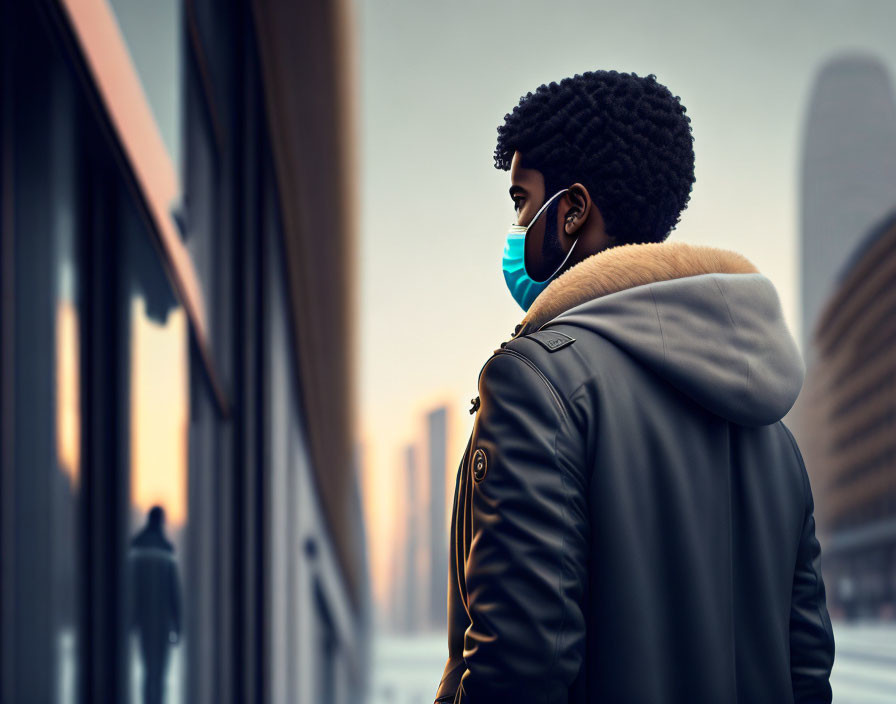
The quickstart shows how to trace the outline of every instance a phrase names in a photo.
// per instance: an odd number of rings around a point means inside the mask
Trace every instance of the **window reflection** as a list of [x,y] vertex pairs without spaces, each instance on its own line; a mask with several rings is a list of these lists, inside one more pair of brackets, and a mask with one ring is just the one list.
[[153,0],[149,2],[138,0],[111,0],[109,4],[117,19],[121,32],[166,147],[175,164],[180,164],[181,148],[180,120],[181,116],[181,44],[183,4],[180,0]]
[[187,325],[184,310],[179,307],[166,314],[164,323],[152,318],[142,295],[131,300],[130,449],[132,528],[144,519],[147,511],[157,503],[164,507],[171,530],[179,533],[186,520],[188,414],[187,409],[188,380],[187,373]]
[[67,476],[72,492],[77,491],[80,480],[81,465],[79,349],[78,315],[73,296],[73,273],[69,262],[65,262],[61,270],[61,294],[56,305],[56,393],[57,407],[56,444],[59,469]]
[[185,700],[186,684],[184,641],[183,585],[188,519],[188,325],[185,312],[174,297],[157,252],[144,233],[134,226],[125,241],[126,294],[122,302],[126,307],[128,359],[127,390],[130,503],[130,540],[127,559],[128,621],[130,636],[130,701],[145,704],[175,704]]
[[[73,233],[63,230],[58,232],[57,246],[59,255],[56,277],[57,288],[55,326],[56,449],[58,471],[54,473],[55,487],[51,500],[57,538],[60,547],[77,536],[76,504],[80,486],[81,462],[80,357],[79,320],[76,298],[73,246]],[[56,701],[68,703],[76,701],[77,671],[77,572],[77,547],[70,544],[66,548],[57,550],[53,558],[55,600],[58,605],[58,627],[56,641]]]
[[82,645],[78,620],[81,578],[77,569],[79,553],[78,529],[81,459],[79,290],[76,256],[78,206],[75,161],[74,121],[70,119],[72,95],[63,77],[51,72],[40,56],[34,59],[32,80],[48,87],[41,95],[24,92],[11,108],[15,129],[11,159],[14,205],[12,286],[13,410],[8,421],[13,429],[10,476],[4,466],[4,525],[3,584],[11,596],[0,615],[4,639],[8,638],[11,682],[0,682],[2,693],[11,701],[35,701],[68,704],[75,701],[79,674],[79,651]]

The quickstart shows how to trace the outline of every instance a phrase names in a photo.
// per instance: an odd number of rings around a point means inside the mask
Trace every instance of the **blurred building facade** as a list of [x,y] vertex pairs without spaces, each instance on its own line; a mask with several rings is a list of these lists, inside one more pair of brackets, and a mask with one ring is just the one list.
[[892,353],[896,344],[896,210],[870,231],[846,264],[819,319],[812,338],[814,362],[809,368],[800,401],[799,425],[800,443],[813,485],[829,605],[835,615],[846,617],[896,618],[896,354]]
[[362,699],[368,680],[369,589],[353,436],[354,225],[355,217],[350,5],[342,2],[311,6],[272,0],[176,3],[181,157],[173,164],[112,7],[103,0],[0,0],[0,187],[0,282],[0,438],[0,701],[141,702],[139,682],[145,672],[131,634],[127,610],[133,585],[127,566],[127,544],[153,504],[163,505],[183,590],[183,628],[166,672],[166,702],[271,701],[351,702]]

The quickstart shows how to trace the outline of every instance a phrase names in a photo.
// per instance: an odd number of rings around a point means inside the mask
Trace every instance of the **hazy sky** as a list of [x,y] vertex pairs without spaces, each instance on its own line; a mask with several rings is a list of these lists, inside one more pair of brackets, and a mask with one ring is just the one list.
[[357,0],[361,97],[361,266],[360,415],[367,447],[367,485],[374,574],[381,596],[394,493],[401,490],[400,446],[422,431],[421,415],[436,399],[446,399],[456,420],[449,469],[452,478],[474,419],[467,412],[481,366],[524,315],[505,288],[500,263],[507,226],[514,221],[508,174],[492,166],[497,129],[521,97],[541,84],[597,68],[655,74],[686,106],[695,137],[696,181],[690,203],[671,238],[740,251],[777,285],[791,330],[798,336],[797,228],[799,159],[806,105],[815,72],[824,61],[841,51],[859,51],[879,57],[892,72],[896,67],[896,4],[892,0],[725,3],[719,2],[452,2]]

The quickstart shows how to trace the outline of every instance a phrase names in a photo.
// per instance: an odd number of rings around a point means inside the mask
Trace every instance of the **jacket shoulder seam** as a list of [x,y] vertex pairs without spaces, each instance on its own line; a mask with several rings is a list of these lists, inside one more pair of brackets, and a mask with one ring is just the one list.
[[[579,384],[568,394],[564,393],[544,364],[539,364],[538,360],[531,354],[524,351],[527,346],[515,344],[516,339],[512,341],[503,349],[508,349],[526,358],[531,364],[535,366],[563,404],[563,409],[569,418],[573,418],[571,400],[579,389],[585,382]],[[540,345],[535,340],[529,340],[536,348]],[[575,350],[575,346],[571,345],[568,349]],[[526,339],[525,336],[517,339]],[[545,354],[551,354],[546,351]]]

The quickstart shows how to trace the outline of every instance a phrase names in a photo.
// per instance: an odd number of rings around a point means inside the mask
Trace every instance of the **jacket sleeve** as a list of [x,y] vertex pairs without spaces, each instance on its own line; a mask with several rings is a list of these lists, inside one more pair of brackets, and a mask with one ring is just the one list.
[[827,703],[832,701],[832,692],[829,681],[834,659],[835,647],[832,628],[826,605],[826,594],[820,566],[821,549],[815,534],[814,502],[808,476],[800,452],[791,434],[791,439],[802,471],[806,493],[806,505],[793,580],[790,620],[791,676],[795,703]]
[[[584,656],[585,624],[581,605],[587,582],[588,517],[581,437],[550,383],[524,358],[511,354],[498,354],[486,364],[480,377],[480,409],[471,452],[472,494],[472,538],[464,567],[470,623],[464,636],[464,669],[454,703],[474,704],[517,701],[547,703],[567,701],[569,688],[579,671]],[[475,465],[484,459],[484,472]]]

